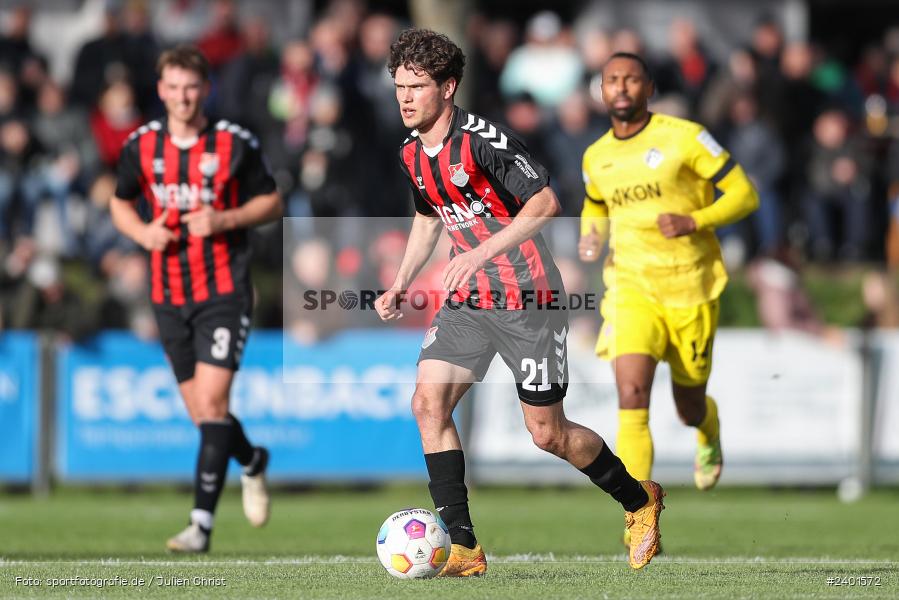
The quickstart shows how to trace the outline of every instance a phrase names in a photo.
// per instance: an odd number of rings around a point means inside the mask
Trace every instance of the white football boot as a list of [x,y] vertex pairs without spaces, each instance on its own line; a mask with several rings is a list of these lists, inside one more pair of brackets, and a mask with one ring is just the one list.
[[255,465],[253,465],[256,475],[250,475],[246,473],[241,474],[243,510],[246,518],[253,527],[263,527],[267,522],[270,515],[270,497],[267,487],[265,475],[269,458],[269,453],[265,448],[259,447],[255,451],[260,454],[254,461]]
[[208,552],[210,541],[210,534],[202,529],[198,523],[191,523],[188,527],[167,541],[166,545],[168,550],[181,553],[203,553]]

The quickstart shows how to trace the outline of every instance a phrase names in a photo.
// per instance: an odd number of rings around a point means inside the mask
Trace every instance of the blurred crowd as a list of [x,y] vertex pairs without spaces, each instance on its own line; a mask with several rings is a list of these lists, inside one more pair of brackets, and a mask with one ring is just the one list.
[[[410,22],[405,16],[369,11],[362,0],[332,0],[319,8],[304,31],[276,44],[271,20],[253,12],[253,3],[227,0],[123,0],[104,3],[102,33],[85,41],[73,56],[69,81],[54,80],[52,64],[32,43],[33,12],[24,2],[3,14],[0,42],[0,328],[53,328],[75,339],[101,328],[129,328],[147,338],[155,334],[146,299],[146,260],[134,245],[118,236],[107,212],[119,149],[132,129],[163,112],[155,92],[155,61],[161,49],[183,41],[197,43],[214,67],[209,114],[239,122],[258,135],[291,217],[321,217],[321,226],[295,219],[291,239],[304,240],[284,257],[285,289],[305,278],[322,285],[336,272],[344,283],[375,273],[373,285],[390,281],[388,252],[402,253],[405,227],[381,218],[412,215],[409,192],[397,166],[397,148],[405,136],[386,65],[391,41]],[[760,17],[721,61],[708,52],[693,22],[682,17],[670,21],[666,51],[647,52],[638,29],[612,29],[584,17],[568,22],[548,10],[521,21],[471,14],[465,24],[468,65],[459,101],[473,111],[510,126],[523,137],[535,158],[547,165],[567,215],[577,217],[582,204],[581,157],[586,147],[610,128],[599,94],[600,68],[615,50],[645,55],[657,84],[652,109],[702,122],[743,166],[760,191],[761,207],[749,220],[719,231],[727,262],[734,268],[748,266],[749,280],[762,298],[766,287],[786,285],[807,261],[824,265],[866,263],[899,266],[899,27],[872,41],[855,64],[846,64],[815,43],[787,40],[776,18]],[[282,240],[276,226],[254,236],[260,268],[281,274]],[[256,316],[262,326],[281,326],[281,295],[279,289],[260,295],[272,302]]]

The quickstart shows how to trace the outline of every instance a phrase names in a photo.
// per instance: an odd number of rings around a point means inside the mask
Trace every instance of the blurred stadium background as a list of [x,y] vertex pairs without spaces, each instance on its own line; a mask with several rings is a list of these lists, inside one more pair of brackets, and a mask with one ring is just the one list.
[[[291,490],[348,484],[367,490],[404,481],[422,482],[426,473],[408,403],[425,315],[399,329],[382,327],[357,310],[306,311],[298,307],[305,289],[376,290],[390,282],[404,246],[411,201],[396,164],[396,149],[405,136],[385,65],[390,43],[399,30],[411,24],[442,30],[463,43],[469,60],[458,103],[521,132],[534,156],[548,167],[567,216],[548,234],[571,291],[602,293],[599,271],[577,264],[575,246],[582,195],[581,152],[610,126],[599,97],[599,68],[613,50],[647,55],[657,82],[654,110],[698,120],[740,161],[759,188],[763,206],[750,220],[718,232],[733,279],[724,297],[711,386],[721,406],[726,470],[720,486],[813,487],[856,500],[873,484],[894,498],[899,475],[899,220],[899,4],[887,1],[759,0],[754,3],[662,0],[502,1],[51,0],[0,4],[0,444],[0,516],[14,520],[55,507],[82,506],[81,485],[99,513],[129,486],[188,481],[197,440],[161,351],[146,296],[146,257],[114,231],[107,208],[119,146],[136,125],[161,115],[153,66],[160,50],[180,42],[197,42],[215,67],[209,113],[239,122],[257,133],[283,194],[288,220],[255,232],[255,321],[232,404],[253,437],[273,448],[272,478]],[[569,469],[531,447],[509,385],[481,385],[458,416],[469,445],[470,475],[476,490],[499,485],[569,485]],[[614,442],[616,403],[611,371],[590,354],[599,316],[585,311],[573,324],[571,413]],[[690,481],[693,434],[678,424],[671,404],[667,373],[661,369],[652,406],[658,478],[674,486]],[[77,556],[77,543],[17,541],[5,558]],[[304,553],[355,552],[307,543]],[[896,543],[880,547],[877,558],[897,559]],[[92,546],[91,556],[115,556],[115,547]],[[817,556],[813,546],[790,547],[795,555]],[[428,505],[421,483],[407,495]],[[373,513],[370,537],[382,517]]]

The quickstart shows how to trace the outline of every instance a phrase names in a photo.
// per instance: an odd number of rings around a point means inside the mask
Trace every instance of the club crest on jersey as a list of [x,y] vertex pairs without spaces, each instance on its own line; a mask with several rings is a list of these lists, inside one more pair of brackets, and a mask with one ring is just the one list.
[[463,163],[458,163],[456,164],[450,164],[448,167],[451,182],[458,187],[463,187],[469,183],[469,175],[465,172]]
[[152,161],[153,174],[164,174],[165,170],[165,159],[157,158]]
[[652,169],[656,169],[661,163],[664,159],[663,154],[658,149],[654,148],[650,148],[645,155],[644,160],[648,167]]
[[219,158],[217,154],[211,153],[202,153],[199,162],[199,171],[206,177],[211,177],[215,175],[219,168]]
[[416,178],[417,182],[417,186],[419,190],[424,190],[427,188],[426,187],[423,182],[423,178],[422,176],[417,176]]
[[422,350],[427,348],[434,343],[438,329],[439,327],[435,326],[429,328],[426,333],[423,341],[421,346]]

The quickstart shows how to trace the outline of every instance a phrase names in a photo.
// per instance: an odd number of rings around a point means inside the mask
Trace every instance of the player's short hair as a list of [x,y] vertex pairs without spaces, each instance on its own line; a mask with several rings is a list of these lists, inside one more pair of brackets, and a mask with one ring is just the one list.
[[451,78],[456,79],[457,85],[461,83],[466,59],[461,49],[445,35],[427,29],[411,28],[403,31],[391,46],[388,67],[391,77],[395,77],[397,69],[402,66],[412,70],[423,70],[440,85]]
[[210,66],[208,60],[196,46],[184,44],[173,47],[163,52],[158,59],[156,67],[157,74],[161,78],[164,67],[176,67],[195,72],[200,75],[203,81],[209,81],[209,76]]
[[629,52],[620,51],[612,54],[605,63],[602,70],[604,71],[606,66],[614,59],[622,58],[632,60],[638,63],[649,81],[654,81],[648,65],[644,58],[637,54]]

